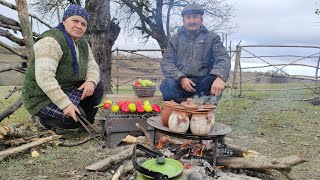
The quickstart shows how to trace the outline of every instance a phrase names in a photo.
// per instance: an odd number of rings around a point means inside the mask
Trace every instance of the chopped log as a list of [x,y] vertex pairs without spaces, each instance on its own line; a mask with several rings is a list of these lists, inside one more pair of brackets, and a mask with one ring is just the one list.
[[255,157],[250,157],[246,158],[242,157],[218,157],[217,160],[217,166],[224,166],[229,168],[240,169],[266,169],[285,170],[289,170],[294,166],[307,161],[302,157],[295,155],[291,156],[282,158],[271,158],[263,156]]
[[113,175],[112,180],[119,180],[121,176],[125,175],[126,173],[131,172],[134,170],[133,164],[131,160],[128,160],[124,162],[123,165],[120,166],[115,174]]
[[42,144],[47,142],[59,139],[62,136],[58,135],[53,135],[48,137],[42,138],[36,141],[16,147],[7,149],[3,151],[0,151],[0,161],[1,161],[10,156],[24,151]]
[[[103,171],[109,168],[114,165],[119,163],[123,161],[131,158],[134,146],[135,145],[128,145],[126,146],[122,146],[124,147],[120,148],[124,150],[117,150],[118,153],[114,155],[110,156],[106,158],[101,161],[95,163],[86,167],[85,169],[93,171]],[[141,150],[140,152],[139,150],[137,153],[137,156],[142,154]]]

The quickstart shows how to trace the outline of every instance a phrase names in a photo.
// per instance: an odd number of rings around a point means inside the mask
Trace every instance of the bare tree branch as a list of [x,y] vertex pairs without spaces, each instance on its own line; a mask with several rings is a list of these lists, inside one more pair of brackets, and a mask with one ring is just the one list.
[[18,109],[22,106],[23,102],[22,104],[22,98],[20,97],[15,103],[10,106],[5,110],[1,112],[0,113],[0,122],[7,117],[12,114]]
[[[0,0],[0,4],[4,5],[5,6],[14,10],[17,10],[17,6],[14,5],[3,0]],[[50,28],[52,28],[51,26],[36,16],[32,14],[29,14],[29,16],[37,20],[43,24]]]
[[13,68],[13,70],[23,74],[25,74],[26,70],[27,69],[21,68]]
[[22,87],[14,87],[13,90],[9,90],[9,94],[4,98],[7,99],[12,96],[15,92],[20,91],[21,91]]
[[19,22],[15,21],[15,20],[2,15],[1,13],[0,15],[0,22],[4,24],[12,26],[16,26],[20,27],[21,26]]
[[[22,32],[22,31],[21,27],[7,25],[2,23],[0,23],[0,27],[1,27],[12,30],[16,33],[18,33],[15,31],[18,31]],[[41,34],[34,32],[33,32],[33,36],[36,37],[37,37]]]
[[25,44],[23,40],[23,39],[17,37],[12,34],[8,31],[6,31],[2,29],[0,29],[0,36],[1,36],[5,37],[14,42],[20,45],[20,46],[24,46]]
[[27,55],[26,54],[21,52],[10,46],[6,44],[1,41],[0,42],[0,46],[4,47],[5,48],[15,54],[19,56],[24,59],[27,59]]
[[60,23],[62,15],[64,12],[64,11],[69,4],[79,4],[73,0],[32,0],[29,7],[37,11],[37,13],[41,15],[43,18],[50,17],[51,17],[51,20],[55,20],[57,19]]
[[21,27],[8,25],[6,24],[0,23],[0,27],[7,28],[5,29],[10,29],[14,31],[21,31]]
[[22,63],[6,64],[1,65],[0,68],[0,73],[3,72],[14,70],[16,68],[26,68],[27,64],[26,66],[26,62],[22,62]]

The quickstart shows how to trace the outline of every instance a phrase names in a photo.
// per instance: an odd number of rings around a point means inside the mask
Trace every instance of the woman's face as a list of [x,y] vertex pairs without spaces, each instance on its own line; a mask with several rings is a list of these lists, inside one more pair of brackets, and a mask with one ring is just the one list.
[[86,31],[87,27],[87,22],[82,16],[74,15],[69,17],[63,21],[63,26],[64,24],[65,29],[68,33],[73,39],[75,41],[79,40],[83,36]]

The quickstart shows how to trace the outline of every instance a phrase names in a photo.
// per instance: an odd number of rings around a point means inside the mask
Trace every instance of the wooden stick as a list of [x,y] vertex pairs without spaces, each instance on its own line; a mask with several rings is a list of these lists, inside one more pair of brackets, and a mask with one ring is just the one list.
[[55,140],[59,139],[62,136],[58,135],[52,135],[54,136],[45,137],[47,138],[42,138],[36,141],[16,147],[7,149],[3,151],[0,151],[0,161],[1,161],[10,156],[29,149],[33,147],[35,147],[44,143]]
[[26,53],[23,53],[17,50],[11,46],[8,45],[0,41],[0,46],[1,46],[15,54],[23,58],[23,59],[27,59],[27,57]]
[[138,123],[136,123],[136,127],[140,129],[140,130],[144,135],[146,138],[146,142],[145,140],[144,144],[149,145],[151,144],[151,140],[150,135],[146,129]]
[[60,143],[59,146],[70,147],[77,146],[85,143],[93,139],[93,137],[89,135],[90,136],[86,137],[78,142],[75,143],[65,142]]
[[[114,155],[110,156],[109,156],[101,161],[95,163],[86,167],[85,169],[93,171],[104,171],[118,163],[131,158],[132,156],[133,149],[135,145],[133,144],[131,145],[127,145],[120,148],[124,150],[117,150],[118,153]],[[137,156],[139,156],[144,153],[141,151],[137,151]]]
[[132,157],[132,153],[133,151],[134,145],[126,145],[128,146],[123,146],[125,147],[123,151],[117,151],[120,152],[114,155],[110,156],[109,156],[101,161],[95,163],[86,167],[85,169],[93,171],[103,171],[118,163],[123,161],[124,160],[128,159]]

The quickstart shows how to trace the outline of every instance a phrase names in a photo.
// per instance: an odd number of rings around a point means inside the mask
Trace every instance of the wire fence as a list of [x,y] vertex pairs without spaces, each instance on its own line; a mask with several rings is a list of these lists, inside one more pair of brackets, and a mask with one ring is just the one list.
[[[320,91],[319,65],[320,63],[320,47],[316,46],[281,46],[271,45],[241,46],[237,46],[234,66],[234,70],[232,78],[232,87],[234,96],[254,98],[256,99],[279,100],[304,100],[313,99],[319,97]],[[267,98],[272,97],[276,99]]]

